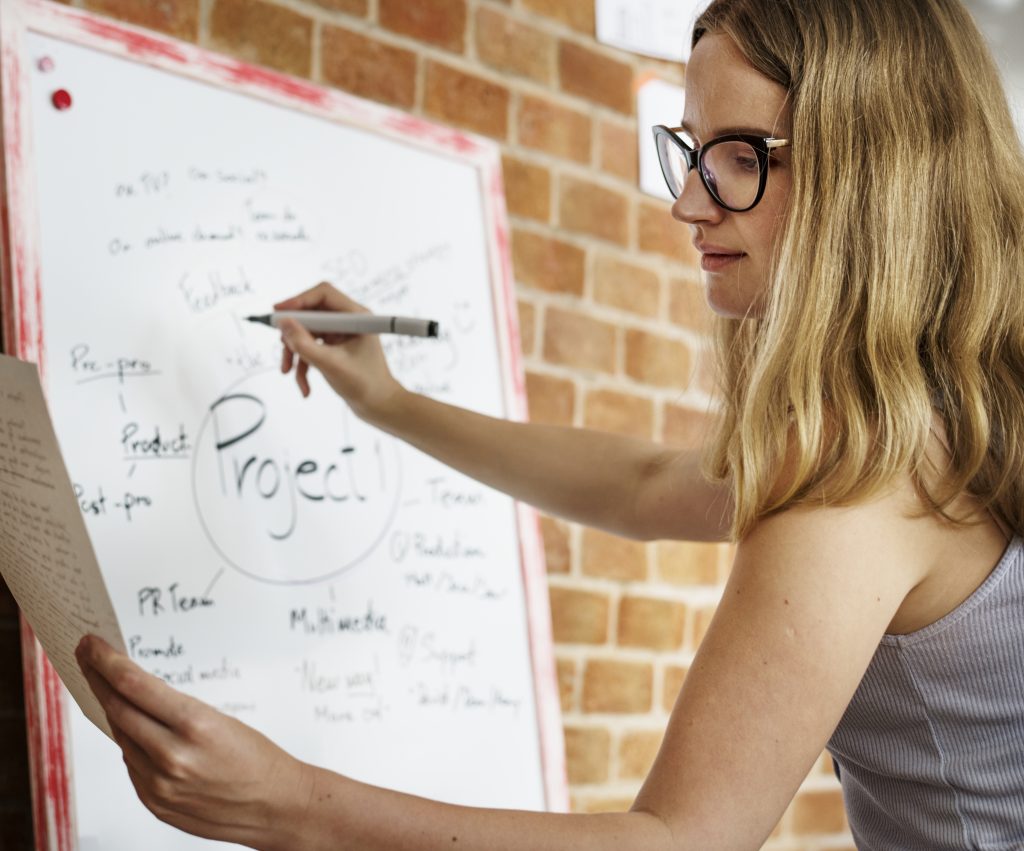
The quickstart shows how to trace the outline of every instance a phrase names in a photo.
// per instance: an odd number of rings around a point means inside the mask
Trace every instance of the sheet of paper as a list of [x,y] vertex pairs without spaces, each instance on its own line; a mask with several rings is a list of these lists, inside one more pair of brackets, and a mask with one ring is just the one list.
[[83,711],[104,733],[111,734],[104,714],[75,661],[74,650],[83,634],[95,633],[123,651],[123,638],[60,452],[44,397],[37,366],[0,354],[0,572],[61,679]]
[[651,128],[659,124],[678,127],[684,113],[685,91],[682,87],[651,76],[638,87],[637,103],[640,189],[646,193],[670,201],[672,200],[660,168]]
[[596,0],[595,12],[597,36],[599,41],[633,52],[686,63],[689,57],[692,27],[699,13],[707,7],[709,0]]

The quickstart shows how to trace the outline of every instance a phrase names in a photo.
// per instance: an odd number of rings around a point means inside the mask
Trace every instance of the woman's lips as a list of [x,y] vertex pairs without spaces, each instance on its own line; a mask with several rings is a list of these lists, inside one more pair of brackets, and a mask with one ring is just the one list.
[[722,254],[721,253],[703,253],[701,257],[701,267],[704,271],[711,272],[717,272],[736,262],[746,256],[745,253]]

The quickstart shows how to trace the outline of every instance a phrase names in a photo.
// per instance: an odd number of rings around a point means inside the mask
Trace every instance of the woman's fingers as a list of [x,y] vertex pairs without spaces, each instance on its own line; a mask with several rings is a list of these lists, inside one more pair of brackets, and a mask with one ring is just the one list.
[[[322,282],[297,295],[273,305],[274,311],[329,310],[344,312],[370,312],[365,308],[326,282]],[[281,325],[282,339],[281,373],[288,374],[297,363],[296,378],[303,396],[308,396],[310,392],[307,375],[309,363],[318,365],[317,359],[302,358],[302,352],[289,342],[284,332],[285,325]],[[299,339],[308,345],[307,336],[314,341],[319,338],[326,344],[345,343],[355,335],[323,334],[311,335],[303,329],[304,334]]]
[[138,745],[125,731],[112,722],[111,727],[115,742],[122,751],[123,759],[137,788],[140,785],[136,782],[136,778],[150,778],[156,775],[157,771],[153,761],[143,748]]
[[303,362],[316,367],[320,368],[328,354],[329,350],[319,342],[317,338],[298,322],[293,320],[284,320],[280,327],[284,344],[289,349],[300,359],[300,370]]
[[[116,695],[136,712],[140,711],[155,721],[174,729],[182,729],[199,703],[175,690],[162,680],[148,673],[97,636],[86,636],[79,644],[76,654],[85,675],[102,703],[104,699],[120,713],[130,720],[131,714],[112,698]],[[120,717],[117,725],[125,729]]]
[[311,389],[308,378],[309,365],[307,361],[300,359],[296,371],[296,380],[303,397],[306,398],[310,395]]
[[[155,720],[117,692],[97,670],[86,664],[83,668],[83,672],[90,686],[97,697],[107,717],[112,729],[118,731],[121,736],[143,752],[151,755],[159,753],[171,746],[173,737],[166,726]],[[115,738],[120,746],[121,741]]]
[[173,795],[169,795],[154,780],[157,775],[153,768],[138,768],[134,762],[129,762],[127,755],[125,761],[130,781],[144,806],[158,818],[174,827],[197,836],[212,839],[238,839],[228,835],[224,830],[214,823],[202,818],[181,812],[174,804]]

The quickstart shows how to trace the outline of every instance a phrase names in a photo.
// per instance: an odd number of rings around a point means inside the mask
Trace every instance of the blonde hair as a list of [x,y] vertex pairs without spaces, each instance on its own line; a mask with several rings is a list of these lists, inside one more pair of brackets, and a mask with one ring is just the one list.
[[[732,484],[735,503],[732,535],[742,537],[761,517],[809,501],[847,504],[875,493],[909,471],[925,507],[959,524],[948,510],[960,494],[971,494],[1018,534],[1024,534],[1024,158],[997,70],[971,17],[958,0],[715,0],[696,22],[693,42],[710,32],[728,34],[754,68],[786,88],[792,110],[792,187],[764,310],[759,318],[716,320],[723,410],[705,460],[709,474]],[[943,418],[951,459],[936,477],[926,454],[934,411]]]

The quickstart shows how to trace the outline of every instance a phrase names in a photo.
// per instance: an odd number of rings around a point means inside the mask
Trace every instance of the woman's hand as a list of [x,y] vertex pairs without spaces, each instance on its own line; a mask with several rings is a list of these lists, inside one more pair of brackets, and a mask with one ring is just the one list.
[[[295,368],[296,380],[304,397],[309,395],[308,369],[311,365],[320,371],[331,386],[361,418],[371,420],[382,412],[403,389],[390,372],[377,335],[313,335],[296,321],[284,321],[281,326],[284,347],[281,367],[284,374]],[[370,312],[327,283],[321,283],[311,289],[274,305],[275,311],[330,311],[364,313]]]
[[264,848],[288,847],[288,835],[307,808],[312,792],[314,770],[292,757],[255,730],[174,689],[95,636],[85,636],[76,650],[78,662],[105,712],[138,795],[146,807],[164,822],[199,836]]

